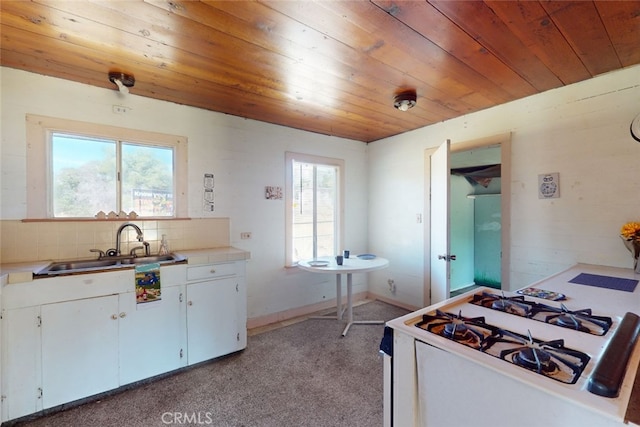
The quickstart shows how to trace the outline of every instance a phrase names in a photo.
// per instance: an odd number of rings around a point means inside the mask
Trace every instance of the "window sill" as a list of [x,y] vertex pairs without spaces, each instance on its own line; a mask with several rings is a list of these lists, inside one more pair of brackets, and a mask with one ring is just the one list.
[[24,223],[35,222],[111,222],[134,221],[177,221],[192,220],[189,217],[181,218],[153,217],[138,217],[134,218],[106,218],[102,219],[92,218],[33,218],[23,219],[20,221]]

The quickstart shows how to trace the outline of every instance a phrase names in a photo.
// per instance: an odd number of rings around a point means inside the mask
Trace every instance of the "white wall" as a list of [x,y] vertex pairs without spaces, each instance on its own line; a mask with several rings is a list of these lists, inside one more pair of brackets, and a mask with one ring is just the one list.
[[[640,145],[630,137],[629,128],[631,121],[640,111],[640,66],[635,66],[585,81],[369,144],[369,179],[370,185],[369,228],[370,250],[389,258],[391,267],[370,277],[370,290],[403,303],[418,305],[423,298],[424,238],[423,226],[429,225],[429,212],[424,212],[424,224],[416,223],[415,214],[422,213],[428,188],[424,175],[424,151],[451,138],[452,143],[512,132],[511,218],[511,236],[510,289],[517,289],[578,262],[624,267],[632,267],[631,257],[619,238],[620,227],[627,221],[640,220]],[[538,173],[560,172],[560,199],[539,200],[537,194]],[[386,284],[385,276],[393,276],[397,292],[391,295]]]
[[[231,245],[251,252],[252,256],[247,268],[248,290],[248,314],[250,319],[335,298],[334,277],[284,268],[284,201],[265,200],[264,186],[285,186],[284,167],[285,151],[294,151],[344,159],[346,164],[346,245],[355,253],[367,251],[367,145],[360,142],[321,135],[137,96],[133,87],[129,96],[122,96],[119,92],[7,68],[0,68],[1,86],[1,107],[0,219],[7,220],[26,218],[26,162],[25,117],[26,113],[187,136],[189,146],[189,214],[191,218],[222,217],[230,218]],[[206,215],[202,209],[202,181],[204,173],[214,173],[216,213]],[[354,292],[366,291],[366,276],[359,275],[354,278]],[[126,115],[113,114],[112,105],[121,105],[131,108]],[[252,240],[240,240],[240,232],[252,231]]]
[[[232,245],[253,253],[247,269],[250,319],[330,299],[335,295],[333,278],[284,268],[284,202],[264,200],[265,185],[284,186],[284,151],[296,151],[346,159],[346,245],[353,253],[369,251],[389,258],[391,268],[370,274],[370,291],[410,306],[420,306],[423,299],[424,267],[424,227],[429,225],[429,213],[424,211],[426,193],[424,151],[449,139],[454,143],[512,131],[511,252],[510,287],[519,288],[577,262],[630,267],[630,256],[617,236],[622,223],[640,219],[640,145],[629,137],[629,123],[640,111],[640,65],[583,82],[369,144],[320,135],[136,96],[135,89],[124,99],[116,90],[108,90],[1,67],[0,219],[20,219],[26,216],[26,175],[25,114],[29,113],[187,136],[189,140],[190,217],[206,217],[200,208],[202,175],[211,172],[216,175],[216,217],[230,217]],[[538,173],[560,172],[561,199],[538,200],[536,190]],[[130,113],[118,116],[111,111],[114,104],[131,107]],[[367,290],[364,277],[355,276],[355,292]],[[397,291],[391,294],[386,279],[394,278]],[[239,240],[242,231],[252,231],[252,240]],[[423,214],[423,222],[416,221],[416,214]]]

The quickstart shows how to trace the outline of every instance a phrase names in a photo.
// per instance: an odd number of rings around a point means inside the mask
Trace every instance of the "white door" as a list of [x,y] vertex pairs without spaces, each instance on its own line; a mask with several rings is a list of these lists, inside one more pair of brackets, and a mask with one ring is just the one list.
[[450,141],[446,140],[431,156],[430,174],[431,202],[430,216],[431,220],[430,229],[430,261],[431,305],[449,298],[450,288],[450,262],[452,258],[450,251],[450,222],[449,218],[450,196]]

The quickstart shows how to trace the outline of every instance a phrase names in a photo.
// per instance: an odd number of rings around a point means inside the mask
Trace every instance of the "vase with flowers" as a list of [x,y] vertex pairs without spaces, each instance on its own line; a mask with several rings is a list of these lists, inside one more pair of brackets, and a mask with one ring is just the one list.
[[622,226],[621,231],[621,237],[625,245],[632,255],[634,264],[634,270],[636,273],[640,273],[640,263],[639,259],[640,255],[640,222],[628,222]]

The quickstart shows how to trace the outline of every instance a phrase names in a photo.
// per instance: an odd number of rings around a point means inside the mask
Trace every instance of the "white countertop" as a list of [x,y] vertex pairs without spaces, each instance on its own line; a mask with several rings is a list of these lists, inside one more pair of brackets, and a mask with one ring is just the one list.
[[[232,247],[222,247],[218,248],[209,248],[173,251],[177,255],[186,258],[188,264],[193,265],[221,262],[240,261],[250,259],[250,253],[246,251]],[[56,262],[60,260],[47,260],[45,261],[35,261],[19,263],[5,264],[0,264],[0,286],[16,283],[28,282],[33,280],[33,273],[38,271],[44,268],[52,262]]]

